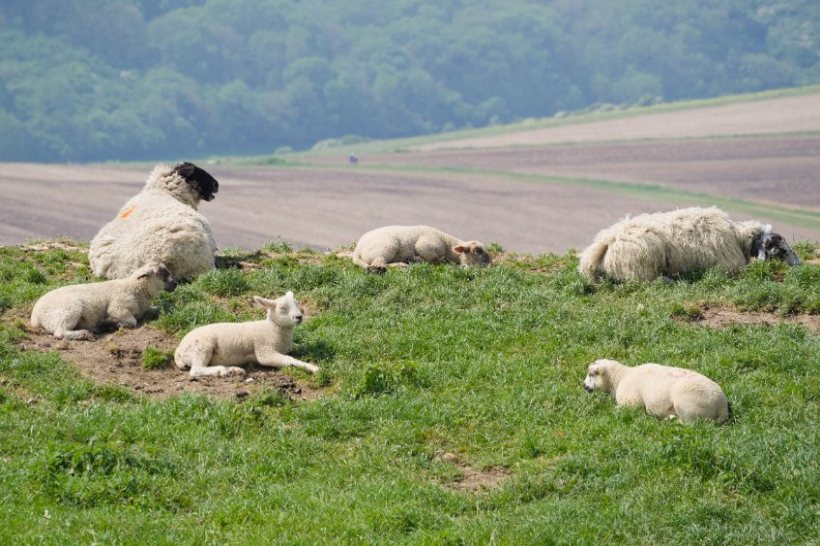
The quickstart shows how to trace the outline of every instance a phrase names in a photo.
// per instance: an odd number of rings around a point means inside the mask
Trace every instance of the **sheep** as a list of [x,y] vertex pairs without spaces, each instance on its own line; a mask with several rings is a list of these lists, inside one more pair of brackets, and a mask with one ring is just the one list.
[[411,262],[423,261],[433,263],[448,262],[467,266],[472,265],[485,266],[491,264],[491,257],[479,241],[463,241],[451,235],[432,227],[420,225],[418,226],[386,226],[369,231],[359,238],[352,256],[353,262],[371,272],[384,272],[387,267],[405,267]]
[[163,264],[152,262],[137,269],[129,278],[112,280],[95,283],[65,286],[48,292],[36,302],[32,311],[30,324],[33,329],[42,328],[58,339],[81,340],[94,341],[95,333],[114,326],[133,328],[137,326],[137,322],[151,306],[152,299],[162,290],[173,291],[177,284],[170,272]]
[[319,371],[319,367],[286,355],[292,348],[294,327],[302,322],[303,315],[291,291],[274,301],[254,295],[253,300],[268,311],[265,320],[236,323],[216,323],[196,328],[183,337],[175,352],[175,363],[180,370],[190,369],[190,377],[196,377],[216,375],[225,376],[233,373],[244,374],[244,370],[236,365],[251,363],[277,368],[291,366],[315,373]]
[[640,215],[633,218],[628,217],[599,232],[591,245],[584,250],[580,257],[579,272],[590,280],[609,278],[616,281],[651,280],[660,277],[668,278],[715,266],[731,272],[743,267],[754,257],[761,259],[781,258],[791,265],[800,265],[800,260],[781,235],[772,232],[771,227],[756,221],[734,222],[721,210],[715,207],[707,208],[692,207],[675,211]]
[[159,165],[154,168],[141,192],[126,202],[114,219],[100,229],[91,242],[89,252],[90,264],[95,275],[111,279],[126,277],[145,263],[155,261],[164,263],[177,280],[190,280],[214,267],[216,246],[209,222],[197,210],[200,200],[212,201],[218,190],[218,182],[206,171],[188,162],[173,166]]
[[617,404],[644,408],[649,414],[659,418],[677,418],[686,423],[701,419],[711,420],[718,424],[726,422],[729,417],[729,406],[725,395],[719,385],[710,379],[692,370],[649,363],[630,368],[615,360],[599,359],[589,365],[583,388],[589,392],[601,390],[614,396]]

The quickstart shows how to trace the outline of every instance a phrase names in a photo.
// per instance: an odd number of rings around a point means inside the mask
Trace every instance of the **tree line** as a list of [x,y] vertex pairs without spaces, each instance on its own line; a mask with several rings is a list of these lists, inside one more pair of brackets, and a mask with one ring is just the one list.
[[0,160],[53,161],[130,160],[191,157],[207,155],[271,153],[279,147],[305,148],[322,139],[352,134],[380,139],[486,125],[580,109],[597,102],[627,103],[649,98],[669,101],[808,84],[820,81],[819,55],[820,11],[815,0],[694,0],[659,2],[652,0],[390,0],[82,0],[4,0],[0,8]]

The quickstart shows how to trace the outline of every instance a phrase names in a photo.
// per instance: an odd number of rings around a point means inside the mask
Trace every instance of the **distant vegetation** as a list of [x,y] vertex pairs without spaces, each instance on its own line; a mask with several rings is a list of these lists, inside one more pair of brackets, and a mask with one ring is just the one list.
[[812,0],[715,0],[660,3],[643,0],[595,0],[438,2],[430,0],[362,1],[230,0],[35,0],[0,4],[0,160],[67,161],[195,157],[210,154],[267,154],[281,147],[306,148],[325,138],[395,137],[497,123],[582,109],[594,103],[647,103],[803,85],[820,81],[820,49],[815,41],[820,29],[820,11]]

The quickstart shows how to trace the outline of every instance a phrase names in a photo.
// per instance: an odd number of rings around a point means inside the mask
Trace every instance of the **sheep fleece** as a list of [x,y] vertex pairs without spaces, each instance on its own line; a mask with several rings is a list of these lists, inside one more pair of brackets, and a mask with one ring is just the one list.
[[674,276],[695,270],[718,266],[728,271],[738,270],[749,262],[752,239],[763,231],[764,225],[756,221],[734,222],[721,209],[693,207],[664,213],[644,214],[631,218],[627,218],[599,232],[592,243],[581,255],[579,271],[590,279],[606,276],[618,281],[643,280],[652,280],[660,276]]
[[692,370],[649,363],[627,369],[615,391],[616,404],[643,407],[650,414],[659,418],[666,418],[673,415],[685,422],[690,422],[700,418],[710,419],[720,424],[728,420],[728,402],[720,386],[710,379]]
[[168,166],[158,166],[150,175],[144,189],[125,204],[114,219],[103,227],[91,242],[89,253],[90,264],[95,274],[111,279],[125,277],[144,264],[152,261],[163,262],[176,279],[191,279],[214,268],[216,245],[210,225],[206,218],[196,211],[198,199],[186,181]]

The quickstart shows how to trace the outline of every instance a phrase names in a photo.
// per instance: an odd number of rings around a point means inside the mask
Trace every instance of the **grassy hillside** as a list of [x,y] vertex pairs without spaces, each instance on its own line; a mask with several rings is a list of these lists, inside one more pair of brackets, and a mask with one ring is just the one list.
[[[789,269],[778,263],[756,263],[734,278],[710,270],[679,282],[589,285],[575,272],[576,256],[499,256],[495,266],[480,271],[422,264],[376,277],[340,257],[293,251],[281,244],[265,248],[244,270],[217,270],[158,299],[160,313],[146,325],[178,338],[197,324],[261,316],[250,304],[252,294],[277,295],[292,289],[309,316],[297,333],[294,355],[323,367],[317,378],[286,371],[324,394],[313,402],[296,402],[274,390],[260,391],[241,402],[186,395],[156,401],[112,385],[91,384],[55,352],[27,351],[26,317],[38,296],[56,286],[90,280],[83,246],[0,248],[0,507],[0,544],[329,543],[471,544],[620,543],[689,544],[816,543],[820,472],[817,465],[820,340],[818,332],[785,319],[794,314],[820,314],[820,266],[809,264]],[[654,360],[695,369],[721,383],[733,406],[734,420],[724,427],[659,421],[633,409],[618,409],[606,395],[585,393],[581,386],[587,364],[603,356],[635,364]],[[772,312],[778,324],[711,327],[702,319],[706,309]],[[813,245],[796,245],[803,258],[815,256]]]

